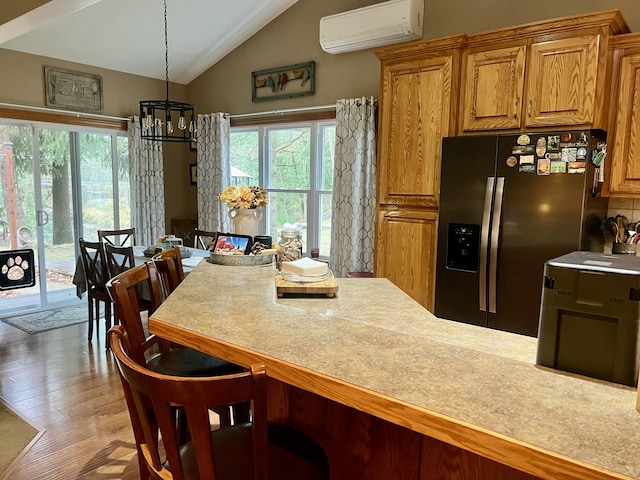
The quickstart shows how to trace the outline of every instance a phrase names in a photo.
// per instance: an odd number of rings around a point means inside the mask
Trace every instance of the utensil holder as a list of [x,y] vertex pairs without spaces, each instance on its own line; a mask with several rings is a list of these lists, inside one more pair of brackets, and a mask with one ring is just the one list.
[[633,243],[612,243],[612,252],[613,254],[636,255],[636,250],[637,244]]

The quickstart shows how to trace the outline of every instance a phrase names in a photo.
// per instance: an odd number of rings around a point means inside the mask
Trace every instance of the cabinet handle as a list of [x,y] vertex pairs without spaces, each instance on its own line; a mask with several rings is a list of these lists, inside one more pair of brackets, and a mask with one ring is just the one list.
[[516,118],[517,120],[517,109],[518,105],[516,101],[514,104],[513,115],[515,120]]
[[529,100],[528,105],[528,116],[531,117],[532,115],[532,100]]

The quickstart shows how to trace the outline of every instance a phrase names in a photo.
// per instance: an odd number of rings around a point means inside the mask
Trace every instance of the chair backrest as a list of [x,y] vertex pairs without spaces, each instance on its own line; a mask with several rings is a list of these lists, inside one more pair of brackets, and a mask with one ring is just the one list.
[[152,260],[157,270],[164,295],[167,296],[174,291],[177,287],[185,278],[181,255],[179,246],[173,246],[153,256]]
[[217,236],[218,232],[214,232],[202,230],[196,228],[194,231],[194,247],[199,249],[208,250],[213,243],[214,243]]
[[98,230],[98,237],[100,242],[117,246],[123,246],[126,244],[133,246],[135,245],[135,228],[124,228],[126,229],[112,230]]
[[[145,263],[122,272],[107,282],[106,286],[117,311],[119,320],[127,332],[130,348],[129,353],[135,361],[142,365],[146,365],[145,351],[153,344],[158,338],[152,335],[147,336],[139,313],[144,310],[143,305],[148,305],[150,311],[155,311],[160,305],[162,301],[155,267],[151,261]],[[143,294],[149,296],[149,300],[142,299]]]
[[104,246],[106,259],[108,267],[109,275],[112,278],[126,270],[135,267],[134,251],[132,246],[116,246],[109,243],[105,243]]
[[[115,326],[109,332],[111,348],[119,370],[138,449],[138,454],[142,456],[152,478],[181,480],[188,478],[212,479],[221,478],[264,480],[268,479],[268,440],[266,412],[266,377],[264,365],[253,365],[248,372],[210,377],[176,377],[159,374],[141,366],[129,356],[129,338],[122,326]],[[222,428],[213,434],[209,416],[209,409],[222,405],[230,405],[243,402],[252,402],[252,425],[238,425]],[[180,453],[179,437],[176,429],[175,406],[180,406],[186,415],[191,442],[186,446],[193,449],[197,470],[189,472],[189,467],[194,468],[193,462],[183,462]],[[158,429],[166,457],[161,455],[158,445]],[[232,468],[232,476],[224,475],[223,468]],[[169,465],[168,470],[164,462],[165,457]],[[228,465],[220,467],[222,462]],[[219,447],[226,448],[220,452]]]
[[80,238],[79,242],[82,262],[87,284],[87,290],[94,288],[102,289],[109,278],[103,242],[90,242]]

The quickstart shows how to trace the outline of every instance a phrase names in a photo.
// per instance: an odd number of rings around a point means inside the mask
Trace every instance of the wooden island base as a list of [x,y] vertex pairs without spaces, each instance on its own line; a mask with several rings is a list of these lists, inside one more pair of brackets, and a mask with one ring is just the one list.
[[330,460],[331,480],[380,480],[401,479],[430,480],[438,479],[457,480],[483,479],[500,480],[531,480],[539,478],[429,437],[317,395],[273,379],[269,379],[269,418],[273,420],[292,425],[314,437],[324,448]]

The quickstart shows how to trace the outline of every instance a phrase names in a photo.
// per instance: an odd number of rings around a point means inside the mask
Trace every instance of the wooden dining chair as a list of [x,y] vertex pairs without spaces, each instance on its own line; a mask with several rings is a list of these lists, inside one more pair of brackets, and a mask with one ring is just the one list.
[[[267,380],[264,365],[252,365],[248,371],[220,376],[190,378],[162,375],[140,365],[131,358],[129,339],[122,326],[115,326],[109,331],[113,354],[117,363],[135,437],[141,475],[143,479],[279,480],[323,480],[329,478],[329,464],[324,450],[314,439],[292,427],[267,421]],[[232,405],[238,403],[251,403],[251,422],[217,428],[211,422],[209,412],[212,406]],[[174,406],[179,406],[186,413],[190,441],[180,444],[174,416]]]
[[135,266],[134,251],[132,246],[117,246],[110,243],[104,243],[105,255],[107,263],[109,276],[111,279],[124,271],[134,267]]
[[177,288],[177,287],[185,278],[184,270],[179,246],[173,246],[158,253],[151,258],[157,270],[163,294],[165,298]]
[[121,273],[107,282],[107,288],[115,305],[120,322],[127,332],[131,348],[129,353],[136,362],[160,373],[181,376],[203,376],[233,373],[244,370],[240,366],[183,346],[174,346],[154,335],[150,335],[146,332],[140,312],[144,310],[144,302],[148,302],[150,313],[160,306],[162,298],[156,269],[154,263],[149,261],[142,265],[136,266]]
[[109,278],[108,268],[105,256],[104,246],[102,242],[90,242],[83,239],[79,239],[81,258],[85,278],[88,303],[88,317],[89,315],[88,341],[92,341],[94,320],[96,324],[96,331],[99,331],[100,306],[100,302],[103,302],[105,306],[105,334],[111,326],[112,303],[106,288],[106,283]]
[[194,231],[194,247],[199,249],[208,250],[215,241],[217,236],[218,232],[214,232],[202,230],[196,228]]
[[117,246],[124,246],[128,244],[130,246],[135,246],[135,228],[131,228],[120,229],[114,230],[98,230],[98,238],[100,242]]

